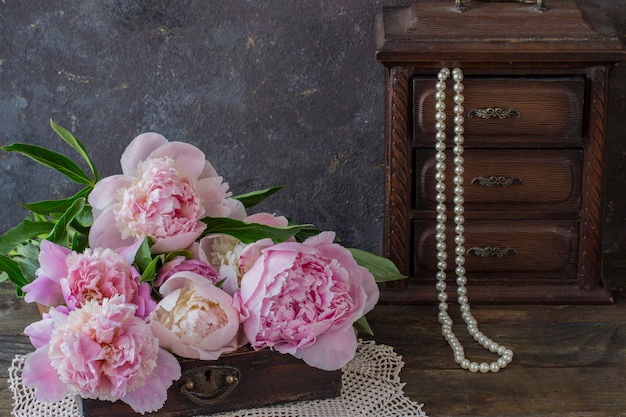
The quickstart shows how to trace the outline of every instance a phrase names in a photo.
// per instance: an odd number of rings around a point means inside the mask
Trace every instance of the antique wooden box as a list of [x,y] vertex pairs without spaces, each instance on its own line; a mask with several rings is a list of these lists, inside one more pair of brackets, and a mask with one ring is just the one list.
[[[143,414],[147,416],[172,417],[189,417],[233,410],[252,408],[284,403],[338,397],[341,392],[341,370],[333,371],[326,371],[308,366],[302,361],[290,355],[268,350],[254,351],[250,349],[241,349],[236,352],[224,355],[215,361],[204,361],[184,359],[180,361],[183,375],[168,391],[168,398],[164,406],[158,412]],[[82,410],[85,417],[112,416],[121,417],[138,415],[125,403],[118,401],[114,403],[94,400],[82,400]]]
[[[436,303],[435,196],[435,83],[441,67],[460,67],[464,74],[464,94],[466,262],[469,295],[472,302],[509,303],[604,303],[612,301],[601,275],[603,191],[609,78],[611,66],[626,59],[626,53],[614,29],[598,11],[569,1],[441,1],[431,2],[417,1],[407,7],[386,7],[376,19],[376,59],[385,66],[386,211],[385,216],[385,253],[410,279],[388,285],[382,300],[403,303]],[[453,166],[450,162],[446,178],[451,182]],[[449,276],[454,275],[454,263],[449,261]],[[447,108],[452,108],[450,93]]]

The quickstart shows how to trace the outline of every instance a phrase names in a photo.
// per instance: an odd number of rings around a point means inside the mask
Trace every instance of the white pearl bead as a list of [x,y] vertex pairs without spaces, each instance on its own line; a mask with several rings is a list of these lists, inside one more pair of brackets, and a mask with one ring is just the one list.
[[475,362],[471,362],[468,369],[470,370],[470,372],[474,373],[478,372],[479,368],[479,364]]
[[[453,141],[456,145],[462,145],[464,142],[464,136],[463,136],[459,134],[455,134]],[[462,153],[462,150],[461,151]]]
[[467,296],[459,296],[457,299],[460,304],[467,304],[468,301]]
[[436,209],[437,212],[440,213],[445,213],[446,211],[446,205],[444,204],[437,204]]
[[447,262],[441,260],[437,262],[437,268],[442,271],[446,269],[447,267]]
[[463,369],[468,369],[470,365],[470,361],[468,359],[464,359],[460,364]]
[[463,126],[457,125],[454,128],[454,133],[457,135],[462,135],[464,134],[464,130]]
[[447,303],[443,302],[440,302],[438,305],[439,310],[442,311],[447,311],[448,307]]
[[489,372],[490,367],[488,363],[484,362],[481,362],[479,366],[479,370],[481,373],[485,373]]
[[438,214],[437,215],[437,221],[441,222],[439,223],[443,223],[447,220],[447,216],[444,214],[440,214],[442,213]]
[[438,111],[440,112],[436,112],[435,119],[440,122],[446,120],[446,116],[445,112],[444,112]]
[[463,165],[464,161],[464,158],[461,156],[458,155],[454,157],[453,161],[455,165]]
[[[467,279],[464,275],[460,274],[457,272],[457,275],[456,282],[459,286],[463,285],[463,286],[467,284]],[[457,270],[458,270],[462,267],[457,267]],[[463,269],[465,269],[464,267]]]
[[460,195],[464,194],[464,188],[461,186],[455,186],[454,188],[454,192],[456,195]]
[[463,225],[459,224],[455,226],[455,232],[458,234],[463,234],[465,230]]
[[442,81],[436,83],[436,90],[440,91],[444,91],[446,88],[446,83]]
[[493,362],[489,364],[489,370],[494,373],[496,373],[500,370],[500,366],[496,363],[498,362]]
[[455,175],[459,176],[463,175],[464,171],[464,168],[461,166],[456,166],[454,170]]
[[501,358],[500,357],[497,361],[498,366],[502,369],[503,368],[505,368],[508,364],[508,363],[505,359]]
[[453,200],[454,202],[454,204],[461,205],[464,203],[464,197],[459,195],[455,195]]
[[435,126],[436,130],[443,131],[446,129],[446,123],[444,122],[436,122]]
[[447,287],[447,284],[445,282],[439,281],[436,284],[436,289],[439,291],[445,291]]
[[462,265],[466,262],[465,261],[464,257],[460,256],[457,256],[455,259],[455,263],[458,265]]
[[441,91],[437,91],[435,94],[435,99],[439,101],[444,101],[446,97],[446,96],[445,92]]
[[438,271],[436,274],[436,278],[440,281],[444,281],[446,278],[446,273],[443,271]]
[[[458,114],[454,116],[454,123],[458,125],[459,125],[463,124],[464,120],[464,117]],[[463,102],[463,100],[462,96],[455,96],[455,102],[461,102],[457,104],[459,104]]]

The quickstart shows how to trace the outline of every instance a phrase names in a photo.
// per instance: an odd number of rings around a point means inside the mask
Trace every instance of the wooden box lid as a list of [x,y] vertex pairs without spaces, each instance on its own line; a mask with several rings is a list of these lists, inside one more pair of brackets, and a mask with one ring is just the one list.
[[583,7],[568,1],[546,1],[547,11],[541,12],[531,5],[519,2],[472,1],[467,3],[467,11],[461,12],[456,9],[453,0],[432,2],[415,2],[407,7],[385,7],[375,20],[376,43],[376,60],[386,64],[411,63],[426,67],[439,67],[443,65],[468,65],[482,63],[510,65],[530,64],[557,65],[567,63],[608,64],[626,60],[626,52],[617,34],[603,14],[595,8]]

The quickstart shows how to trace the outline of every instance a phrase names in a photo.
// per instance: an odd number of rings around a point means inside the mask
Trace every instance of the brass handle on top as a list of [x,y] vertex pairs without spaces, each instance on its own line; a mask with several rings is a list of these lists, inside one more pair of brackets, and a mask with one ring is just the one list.
[[[539,12],[543,13],[549,9],[545,5],[543,0],[488,0],[494,2],[517,2],[521,3],[534,4],[533,8]],[[461,12],[467,11],[468,7],[464,5],[475,0],[455,0],[455,4],[454,8],[458,11]],[[483,1],[489,1],[487,0],[480,0]]]

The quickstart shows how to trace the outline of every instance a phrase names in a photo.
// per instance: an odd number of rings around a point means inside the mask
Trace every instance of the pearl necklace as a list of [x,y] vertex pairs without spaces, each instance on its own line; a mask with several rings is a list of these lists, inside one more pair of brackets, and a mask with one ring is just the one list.
[[452,77],[454,81],[454,134],[454,191],[455,255],[455,269],[459,307],[468,331],[475,341],[485,348],[499,356],[498,361],[477,363],[465,358],[464,349],[452,330],[453,322],[447,311],[446,274],[447,263],[446,240],[446,213],[445,174],[446,126],[445,99],[446,81],[450,75],[449,68],[444,68],[439,72],[436,87],[436,190],[437,211],[436,219],[437,279],[436,288],[438,292],[438,319],[442,326],[442,334],[452,349],[456,363],[472,372],[496,372],[505,367],[512,361],[513,355],[512,351],[490,339],[478,329],[478,323],[471,313],[467,295],[465,269],[464,227],[463,166],[464,118],[462,72],[458,67],[452,70]]

